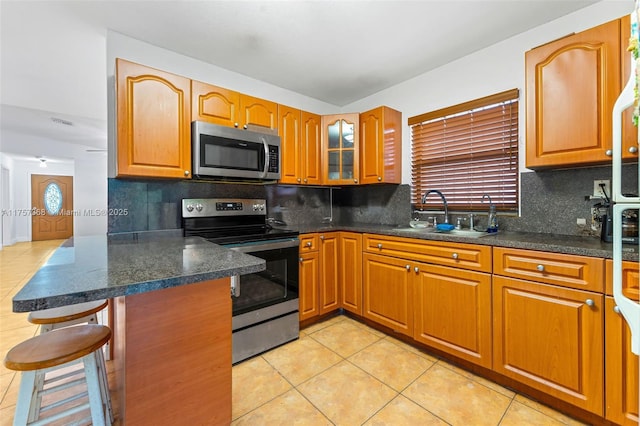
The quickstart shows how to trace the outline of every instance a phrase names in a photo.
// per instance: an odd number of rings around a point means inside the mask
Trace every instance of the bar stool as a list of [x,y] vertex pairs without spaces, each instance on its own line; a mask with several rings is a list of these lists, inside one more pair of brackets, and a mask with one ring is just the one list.
[[[91,324],[98,324],[97,313],[103,310],[108,304],[107,300],[93,301],[54,308],[29,312],[28,321],[34,324],[40,325],[40,333],[43,334],[50,331],[74,325],[86,323]],[[103,397],[103,404],[105,408],[109,422],[112,424],[114,419],[112,410],[106,370],[106,365],[103,353],[101,349],[97,354],[98,360],[98,369],[100,381],[101,393]],[[37,386],[42,386],[45,379],[43,373],[35,377],[38,382]],[[76,373],[80,373],[84,370],[80,369]]]
[[[101,349],[111,337],[111,331],[107,326],[90,324],[63,328],[35,336],[13,347],[7,354],[3,362],[7,369],[21,372],[21,380],[13,425],[41,425],[55,421],[89,408],[91,413],[90,418],[94,426],[106,425],[103,390],[100,384],[100,376],[98,370],[98,357]],[[43,382],[36,380],[38,376],[73,365],[82,362],[85,375],[81,378],[71,381],[63,381],[70,375],[64,374]],[[81,383],[86,383],[87,391],[73,395],[44,407],[40,406],[43,395],[70,388]],[[39,419],[41,413],[77,400],[88,394],[88,402],[73,406],[44,419]],[[45,389],[43,386],[52,384]]]
[[82,323],[97,324],[97,313],[105,308],[108,304],[107,300],[99,300],[44,310],[29,312],[28,321],[41,326],[40,332],[43,333],[59,328]]

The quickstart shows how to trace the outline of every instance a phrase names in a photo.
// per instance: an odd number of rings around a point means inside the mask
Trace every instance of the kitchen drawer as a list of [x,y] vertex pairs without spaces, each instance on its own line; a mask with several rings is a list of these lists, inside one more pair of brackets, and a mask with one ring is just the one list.
[[[640,300],[639,263],[630,261],[622,261],[622,268],[623,290],[624,295],[629,298],[636,301]],[[606,267],[606,294],[611,296],[613,291],[612,274],[613,262],[611,259],[607,259],[605,263]]]
[[319,235],[315,233],[310,234],[302,234],[299,236],[300,244],[299,249],[300,253],[304,253],[309,252],[318,251],[319,247]]
[[491,247],[471,244],[425,240],[364,234],[363,249],[368,252],[390,256],[427,263],[491,273]]
[[536,281],[538,282],[598,292],[604,292],[604,259],[573,255],[528,250],[493,247],[493,274]]

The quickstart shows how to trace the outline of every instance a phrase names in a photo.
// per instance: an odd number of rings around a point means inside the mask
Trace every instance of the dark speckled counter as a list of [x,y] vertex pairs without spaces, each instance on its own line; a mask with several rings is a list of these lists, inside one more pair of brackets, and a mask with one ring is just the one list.
[[211,243],[199,237],[174,237],[154,239],[110,239],[106,236],[75,237],[68,240],[57,249],[47,262],[13,298],[13,312],[27,312],[95,300],[136,294],[237,275],[242,275],[265,270],[265,261],[256,257],[233,251]]
[[[418,229],[411,229],[407,226],[400,227],[396,226],[369,224],[335,224],[331,225],[320,224],[302,226],[297,229],[302,233],[340,231],[345,231],[393,236],[428,240],[461,242],[500,247],[507,247],[579,255],[593,257],[612,258],[612,244],[603,242],[599,238],[548,234],[503,231],[478,238],[459,236],[443,233],[426,232]],[[637,245],[629,244],[623,244],[623,260],[639,261],[639,251]]]

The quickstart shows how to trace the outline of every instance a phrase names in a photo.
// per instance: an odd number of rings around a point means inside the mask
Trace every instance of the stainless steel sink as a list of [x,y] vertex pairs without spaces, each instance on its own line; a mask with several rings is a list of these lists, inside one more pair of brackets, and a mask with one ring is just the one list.
[[479,238],[495,234],[467,229],[455,229],[448,231],[442,231],[432,227],[408,227],[404,228],[397,228],[397,230],[402,231],[410,231],[414,233],[421,233],[428,234],[432,233],[445,234],[470,238]]

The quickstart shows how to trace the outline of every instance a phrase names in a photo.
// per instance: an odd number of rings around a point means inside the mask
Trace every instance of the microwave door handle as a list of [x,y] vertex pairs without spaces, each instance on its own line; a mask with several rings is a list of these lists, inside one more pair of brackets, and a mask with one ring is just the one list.
[[263,146],[264,146],[265,160],[265,164],[263,172],[261,177],[265,178],[267,177],[267,173],[269,169],[270,162],[269,151],[268,145],[266,139],[262,138]]

